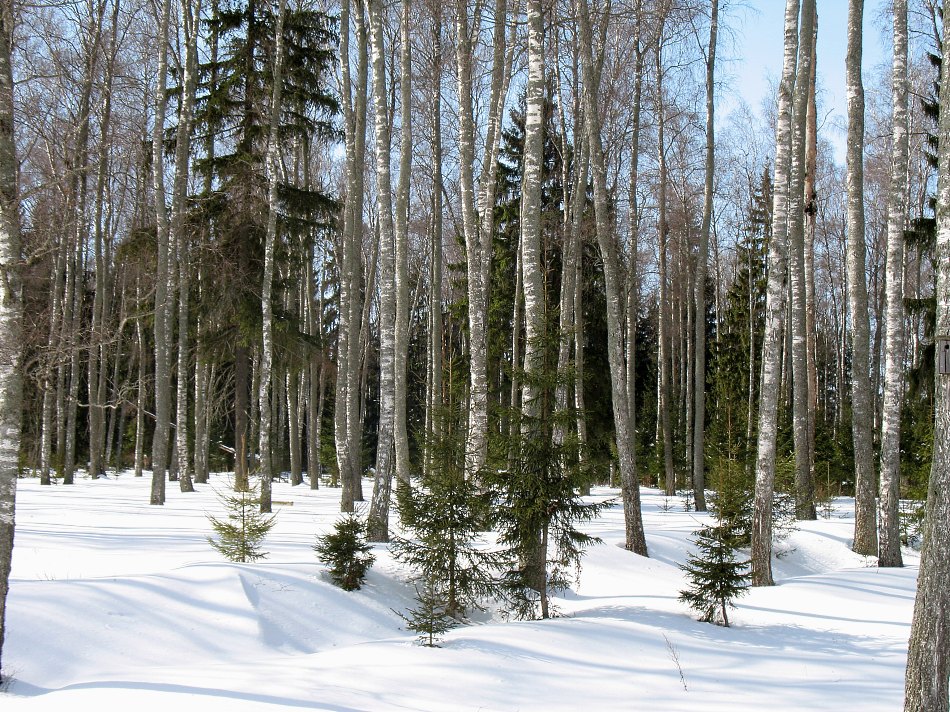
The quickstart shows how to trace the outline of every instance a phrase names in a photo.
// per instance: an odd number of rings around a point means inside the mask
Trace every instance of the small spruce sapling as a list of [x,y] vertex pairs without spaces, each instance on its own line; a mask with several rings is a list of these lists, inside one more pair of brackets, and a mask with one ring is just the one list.
[[[498,540],[514,565],[503,577],[503,589],[512,612],[521,619],[548,618],[555,613],[550,594],[567,588],[579,575],[584,550],[601,540],[579,530],[576,524],[593,519],[611,503],[585,501],[577,494],[584,482],[584,475],[577,465],[580,443],[570,429],[574,421],[574,412],[554,410],[546,405],[551,399],[529,412],[513,411],[512,435],[505,444],[509,462],[509,471],[501,473],[488,473],[485,480],[491,486],[495,504],[492,516],[499,533]],[[561,378],[570,378],[569,374],[543,372],[535,374],[522,373],[522,382],[535,381],[538,392],[552,396]]]
[[261,550],[261,543],[275,523],[276,515],[268,515],[260,513],[260,496],[253,490],[245,490],[232,493],[218,493],[218,497],[227,510],[227,519],[219,519],[209,514],[208,518],[217,537],[208,537],[208,542],[231,562],[248,563],[267,557],[267,553]]
[[435,647],[437,643],[447,631],[456,626],[458,622],[449,611],[448,599],[444,585],[440,585],[433,576],[421,579],[415,583],[417,607],[409,610],[404,614],[398,614],[406,623],[409,629],[419,635],[418,639],[420,643],[428,647]]
[[391,549],[396,559],[412,568],[422,581],[437,582],[445,596],[446,614],[460,621],[473,609],[481,609],[483,600],[495,594],[497,589],[496,575],[504,562],[503,555],[484,546],[481,533],[485,525],[483,512],[487,506],[474,478],[466,478],[464,471],[464,444],[461,437],[448,433],[432,440],[428,446],[432,465],[415,486],[400,482],[397,488],[398,510],[402,526],[411,536],[393,538]]
[[729,627],[727,608],[735,608],[733,600],[747,592],[750,575],[747,570],[747,561],[736,561],[736,533],[731,525],[725,524],[721,518],[715,526],[707,526],[695,532],[699,555],[689,555],[686,563],[680,566],[689,580],[689,587],[680,593],[679,599],[699,613],[701,621],[714,623]]
[[319,561],[329,567],[329,573],[334,583],[346,591],[358,590],[364,581],[366,573],[376,559],[371,552],[372,548],[366,541],[366,526],[364,522],[351,513],[335,523],[333,532],[319,538],[313,549],[317,552]]

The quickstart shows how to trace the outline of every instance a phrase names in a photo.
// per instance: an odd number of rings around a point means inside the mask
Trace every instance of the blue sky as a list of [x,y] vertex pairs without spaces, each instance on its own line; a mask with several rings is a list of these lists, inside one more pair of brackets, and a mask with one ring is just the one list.
[[[728,83],[725,90],[721,90],[723,115],[732,108],[728,97],[732,94],[741,95],[754,111],[761,111],[762,100],[770,95],[770,87],[777,82],[781,72],[785,0],[743,0],[729,10],[723,20],[731,31],[732,41],[724,44],[722,55],[725,61],[722,72]],[[843,162],[844,135],[841,130],[846,124],[845,60],[848,0],[818,0],[818,38],[817,57],[819,100],[827,116],[824,134],[835,146],[837,159]],[[866,0],[864,23],[864,50],[863,63],[865,78],[873,67],[890,58],[889,40],[885,42],[884,35],[890,32],[890,26],[882,33],[881,0]]]

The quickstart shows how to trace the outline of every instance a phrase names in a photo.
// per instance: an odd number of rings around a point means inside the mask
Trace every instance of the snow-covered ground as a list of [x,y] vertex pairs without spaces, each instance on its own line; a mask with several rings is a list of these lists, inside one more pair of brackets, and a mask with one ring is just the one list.
[[[148,506],[148,481],[126,473],[118,477],[43,488],[33,479],[21,480],[17,498],[17,525],[3,670],[14,678],[0,699],[3,712],[45,710],[228,711],[306,708],[324,710],[665,710],[895,710],[901,708],[904,670],[918,559],[905,551],[906,569],[883,570],[847,549],[853,525],[851,501],[837,500],[832,518],[803,524],[777,547],[776,587],[752,590],[731,614],[732,629],[696,622],[677,596],[685,581],[678,567],[690,549],[690,534],[705,521],[655,490],[642,490],[650,559],[623,550],[623,514],[618,503],[586,528],[605,542],[587,552],[579,585],[556,600],[562,617],[542,622],[505,622],[497,617],[449,632],[439,649],[421,647],[396,613],[414,605],[407,573],[378,545],[377,561],[363,590],[348,594],[330,585],[311,549],[316,535],[327,532],[336,518],[340,491],[275,484],[274,500],[284,502],[265,545],[270,557],[254,565],[227,564],[209,545],[207,513],[222,512],[211,486],[185,496],[170,482],[165,507]],[[218,476],[212,486],[226,488],[225,476]],[[594,498],[616,496],[604,488]]]

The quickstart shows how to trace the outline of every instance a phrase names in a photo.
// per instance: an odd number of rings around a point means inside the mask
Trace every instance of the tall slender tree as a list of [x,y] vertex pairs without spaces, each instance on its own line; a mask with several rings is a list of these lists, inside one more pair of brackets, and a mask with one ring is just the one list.
[[872,430],[874,414],[874,401],[870,377],[870,334],[866,262],[864,196],[864,157],[865,105],[862,73],[864,0],[848,0],[848,39],[846,57],[846,76],[848,101],[847,164],[847,193],[848,197],[847,228],[848,317],[851,334],[851,365],[852,425],[855,467],[855,523],[853,549],[859,554],[872,555],[877,554],[877,542]]
[[[14,23],[14,2],[5,0],[0,5],[0,655],[2,651],[5,629],[5,617],[13,550],[16,484],[19,459],[22,407],[21,351],[22,347],[22,302],[21,279],[22,264],[18,190],[17,181],[18,165],[16,153],[14,115],[14,89],[11,52]],[[0,680],[2,680],[2,657],[0,657]]]
[[715,64],[719,9],[719,0],[711,0],[709,37],[706,54],[706,149],[703,212],[694,288],[695,302],[695,363],[694,390],[695,396],[693,440],[693,474],[692,481],[696,511],[705,511],[705,453],[704,448],[706,409],[706,287],[710,232],[712,219],[715,161],[714,113],[715,109]]
[[[950,377],[938,374],[935,386],[935,409],[933,458],[927,499],[920,567],[909,645],[905,681],[905,712],[947,712],[950,698],[950,558],[946,555],[950,547]],[[950,111],[943,110],[938,117],[938,179],[936,213],[937,229],[935,254],[936,276],[936,328],[938,334],[950,334],[950,149]],[[943,23],[941,79],[939,97],[941,107],[950,106],[950,21]],[[944,18],[950,18],[950,0],[943,2]]]
[[787,275],[789,180],[791,165],[792,100],[795,78],[800,0],[787,0],[785,14],[783,71],[779,88],[776,136],[776,156],[772,219],[772,234],[769,248],[765,327],[762,348],[762,368],[758,420],[758,431],[752,535],[751,581],[753,586],[773,585],[771,565],[772,537],[772,510],[774,489],[779,390],[781,382],[782,351]]
[[893,6],[892,122],[893,128],[890,186],[888,198],[888,220],[886,270],[886,322],[884,382],[884,394],[881,431],[879,516],[878,522],[879,566],[902,566],[899,525],[900,435],[904,385],[904,230],[906,222],[906,200],[908,165],[908,9],[906,0],[895,0]]

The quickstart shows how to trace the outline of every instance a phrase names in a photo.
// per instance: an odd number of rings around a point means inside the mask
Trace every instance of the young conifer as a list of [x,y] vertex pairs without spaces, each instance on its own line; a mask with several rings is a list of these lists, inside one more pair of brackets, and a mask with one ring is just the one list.
[[371,552],[372,546],[366,543],[366,524],[355,515],[349,514],[336,522],[333,532],[319,538],[313,549],[317,552],[319,561],[329,566],[329,571],[331,578],[335,584],[347,591],[358,590],[364,581],[366,573],[375,561],[375,557]]
[[497,589],[496,575],[503,562],[503,555],[482,545],[480,533],[485,528],[484,515],[485,506],[476,482],[464,476],[465,463],[461,429],[453,433],[443,428],[443,434],[429,446],[432,464],[417,486],[400,483],[397,490],[399,519],[411,537],[394,537],[391,547],[395,557],[415,570],[424,582],[438,582],[444,594],[447,615],[459,620],[472,609],[481,609],[483,600],[493,595]]
[[406,621],[408,628],[419,635],[419,642],[428,647],[434,647],[444,634],[459,622],[449,610],[447,590],[444,584],[439,582],[433,577],[428,577],[415,584],[417,607],[399,615]]
[[261,551],[261,545],[267,534],[274,525],[277,517],[273,516],[260,513],[260,496],[253,490],[244,490],[231,493],[219,493],[219,497],[227,511],[227,518],[222,520],[208,514],[208,518],[217,537],[208,537],[209,543],[229,560],[234,562],[247,563],[266,557],[268,553]]
[[736,561],[736,533],[733,527],[720,519],[715,526],[707,526],[695,532],[698,555],[689,555],[687,562],[679,567],[688,575],[689,587],[680,593],[679,599],[701,614],[700,620],[729,627],[727,608],[734,608],[733,600],[747,592],[750,575],[747,570],[747,561]]
[[515,564],[504,576],[503,585],[513,612],[519,618],[549,618],[554,612],[550,599],[551,593],[568,587],[579,572],[584,549],[601,541],[577,529],[578,522],[591,521],[609,502],[592,502],[581,498],[578,492],[585,483],[584,472],[577,466],[579,442],[569,429],[575,414],[567,411],[556,411],[548,406],[560,379],[571,378],[570,374],[542,372],[533,374],[521,373],[522,382],[533,380],[542,401],[534,413],[514,411],[511,416],[517,422],[506,445],[509,463],[509,471],[491,474],[487,479],[492,486],[495,504],[493,518],[499,532],[499,540]]

